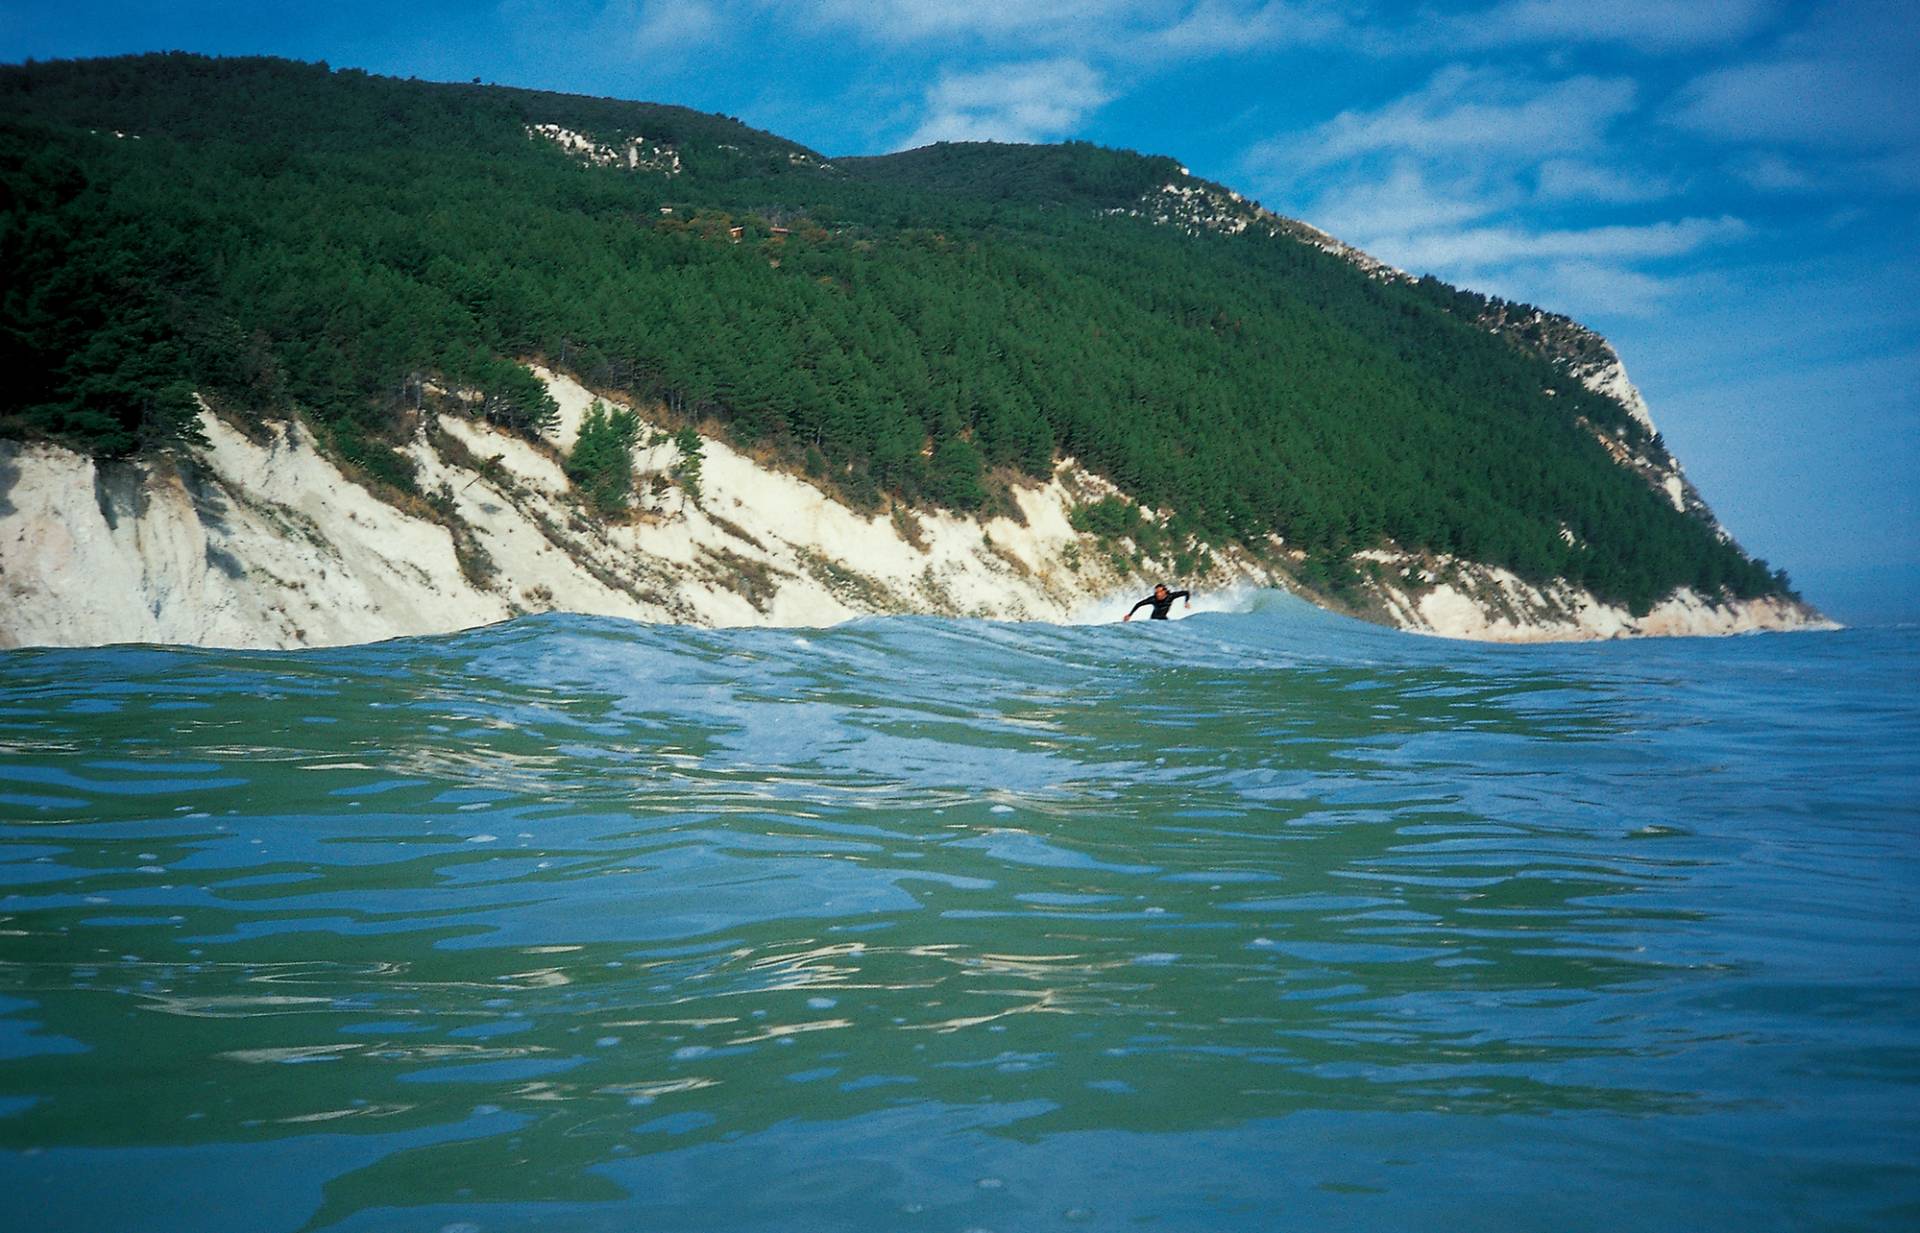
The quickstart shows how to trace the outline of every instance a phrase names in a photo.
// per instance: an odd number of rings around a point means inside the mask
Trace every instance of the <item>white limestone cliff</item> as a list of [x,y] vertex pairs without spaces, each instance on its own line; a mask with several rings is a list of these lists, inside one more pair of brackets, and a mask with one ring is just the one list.
[[[911,612],[1064,622],[1115,619],[1143,579],[1119,571],[1112,545],[1073,530],[1069,511],[1117,490],[1066,460],[1049,481],[1015,490],[1021,520],[928,512],[858,513],[805,480],[708,439],[699,501],[674,488],[629,520],[609,523],[584,511],[559,462],[594,396],[569,377],[536,368],[563,412],[547,441],[535,443],[457,414],[427,415],[407,450],[432,501],[397,509],[347,477],[299,423],[275,425],[255,440],[212,414],[202,417],[209,445],[187,456],[145,464],[103,464],[51,445],[0,445],[0,647],[138,642],[289,648],[445,632],[550,610],[702,625],[825,625],[868,613]],[[1451,636],[1514,641],[1817,627],[1812,610],[1778,600],[1716,605],[1682,593],[1640,619],[1564,585],[1540,588],[1475,563],[1445,562],[1421,580],[1411,558],[1374,554],[1392,566],[1372,589],[1373,615],[1405,628]],[[1276,540],[1267,559],[1210,545],[1211,572],[1185,582],[1202,587],[1288,586],[1288,550]],[[640,449],[642,482],[667,461]],[[1171,560],[1148,564],[1171,575]]]

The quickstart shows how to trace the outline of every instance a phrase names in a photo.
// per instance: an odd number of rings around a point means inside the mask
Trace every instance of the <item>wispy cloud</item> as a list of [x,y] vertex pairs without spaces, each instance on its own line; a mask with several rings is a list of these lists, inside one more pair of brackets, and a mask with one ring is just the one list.
[[1168,6],[1151,0],[1052,0],[1043,4],[995,3],[990,0],[799,0],[779,6],[807,20],[834,25],[878,41],[901,43],[952,40],[956,38],[1042,40],[1051,44],[1117,25],[1131,30]]
[[[1620,133],[1638,114],[1639,85],[1625,77],[1581,75],[1544,81],[1523,72],[1452,64],[1409,93],[1374,107],[1350,109],[1303,131],[1279,134],[1251,148],[1245,164],[1262,195],[1289,202],[1314,223],[1396,266],[1579,311],[1644,314],[1657,310],[1681,277],[1673,263],[1751,235],[1748,224],[1729,213],[1646,219],[1646,207],[1684,197],[1678,178],[1646,169]],[[1632,206],[1640,217],[1619,219]]]
[[1563,230],[1536,230],[1515,226],[1498,226],[1420,233],[1393,239],[1393,251],[1379,255],[1416,268],[1444,268],[1464,265],[1491,266],[1551,260],[1631,261],[1681,256],[1707,246],[1745,237],[1750,229],[1741,219],[1727,216],[1715,218],[1690,218],[1639,225],[1615,225]]
[[1490,186],[1471,177],[1456,178],[1451,183],[1440,183],[1412,159],[1400,159],[1385,174],[1342,177],[1315,198],[1312,222],[1354,243],[1374,242],[1386,237],[1423,234],[1481,220],[1514,204],[1516,193],[1512,188]]
[[703,0],[648,0],[644,3],[635,3],[631,0],[618,0],[608,6],[607,16],[610,23],[624,32],[626,45],[636,53],[650,54],[676,49],[688,49],[711,41],[724,32],[724,21],[714,5]]
[[1036,142],[1072,133],[1083,119],[1114,97],[1099,72],[1076,60],[1061,59],[995,66],[975,72],[944,74],[926,93],[926,117],[900,148],[910,148],[942,141]]
[[1669,0],[1508,0],[1480,12],[1445,19],[1440,27],[1452,45],[1484,47],[1536,43],[1617,43],[1642,51],[1669,52],[1735,41],[1761,27],[1779,6],[1772,0],[1725,0],[1679,3]]
[[1424,88],[1373,110],[1348,110],[1307,132],[1264,142],[1249,153],[1249,163],[1309,168],[1323,167],[1378,154],[1416,153],[1424,157],[1469,155],[1530,154],[1548,150],[1580,150],[1599,146],[1610,123],[1634,107],[1637,87],[1630,79],[1581,76],[1543,85],[1497,70],[1455,65],[1440,70]]
[[1139,41],[1142,49],[1159,55],[1192,56],[1251,52],[1283,45],[1323,43],[1354,31],[1349,15],[1329,5],[1316,3],[1288,3],[1276,0],[1265,3],[1246,3],[1241,0],[1203,0],[1168,24],[1145,30]]
[[1508,296],[1550,305],[1578,305],[1581,312],[1633,317],[1650,317],[1668,310],[1668,305],[1700,280],[1689,275],[1651,274],[1610,261],[1572,259],[1555,261],[1539,266],[1508,266],[1490,275],[1489,287],[1511,282],[1515,289]]
[[768,8],[804,25],[829,26],[870,41],[897,46],[937,46],[956,51],[969,45],[1003,51],[1012,46],[1085,55],[1097,54],[1138,63],[1153,58],[1172,60],[1256,51],[1286,44],[1322,42],[1353,30],[1352,4],[1336,0],[1052,0],[1048,3],[1012,3],[976,0],[760,0]]
[[1727,167],[1736,178],[1754,188],[1769,192],[1805,192],[1821,187],[1821,181],[1801,162],[1771,151],[1751,151],[1735,157]]
[[1688,87],[1675,117],[1677,124],[1706,136],[1738,140],[1758,140],[1822,146],[1837,143],[1874,146],[1914,139],[1920,132],[1920,117],[1909,99],[1901,99],[1892,80],[1880,80],[1872,68],[1828,59],[1794,59],[1731,66],[1702,76]]
[[1825,148],[1840,146],[1883,151],[1920,145],[1920,110],[1913,105],[1912,82],[1920,57],[1920,24],[1907,0],[1859,0],[1855,3],[1828,6],[1804,29],[1788,34],[1759,58],[1720,67],[1696,77],[1680,94],[1671,119],[1680,127],[1703,136],[1727,140],[1771,142]]
[[692,62],[695,54],[725,44],[735,32],[730,5],[738,0],[500,0],[493,8],[509,46],[525,51],[537,49],[538,59],[564,65],[574,73],[611,66],[624,70],[643,65],[654,75],[671,75]]
[[1649,202],[1672,196],[1679,190],[1671,178],[1627,167],[1569,158],[1552,158],[1539,165],[1535,178],[1537,195],[1542,202],[1579,202],[1617,204]]
[[1549,43],[1612,43],[1661,54],[1732,42],[1765,27],[1782,0],[1709,0],[1681,5],[1670,0],[1505,0],[1469,13],[1420,12],[1409,20],[1366,0],[1055,0],[1042,4],[965,0],[756,0],[764,7],[815,25],[830,25],[872,41],[897,45],[970,42],[1003,45],[1016,40],[1030,47],[1132,56],[1147,54],[1183,57],[1255,52],[1277,46],[1325,43],[1339,38],[1351,49],[1391,55]]

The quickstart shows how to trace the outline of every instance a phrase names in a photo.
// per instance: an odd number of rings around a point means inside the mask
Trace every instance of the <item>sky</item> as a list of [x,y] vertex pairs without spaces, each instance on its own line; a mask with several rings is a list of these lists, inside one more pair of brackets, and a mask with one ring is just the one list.
[[1053,141],[1073,138],[1165,155],[1403,268],[1574,316],[1614,342],[1674,452],[1736,538],[1844,621],[1920,620],[1920,87],[1920,20],[1910,0],[1481,0],[1457,5],[1360,0],[548,0],[284,3],[194,0],[10,0],[0,7],[0,61],[160,50],[280,55],[433,80],[472,80],[671,103],[732,115],[831,155],[883,153],[941,140]]

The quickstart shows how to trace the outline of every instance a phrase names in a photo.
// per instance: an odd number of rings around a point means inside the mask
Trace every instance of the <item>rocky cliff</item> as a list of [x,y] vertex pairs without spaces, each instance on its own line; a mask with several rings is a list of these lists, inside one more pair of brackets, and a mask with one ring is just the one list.
[[[348,475],[297,421],[248,432],[209,412],[202,416],[207,446],[139,463],[101,463],[52,445],[0,443],[0,647],[144,642],[282,648],[338,644],[450,631],[550,609],[692,625],[822,625],[873,613],[923,613],[1066,622],[1110,620],[1174,562],[1139,558],[1132,542],[1077,531],[1069,519],[1075,507],[1117,494],[1113,486],[1064,459],[1050,480],[1015,488],[1019,516],[983,520],[925,509],[858,513],[808,482],[709,438],[700,495],[644,482],[665,469],[658,450],[636,450],[643,490],[664,489],[630,517],[609,522],[587,511],[561,465],[594,396],[570,377],[534,368],[561,408],[560,422],[537,442],[451,412],[423,416],[407,451],[431,500],[388,503]],[[1406,629],[1458,637],[1519,641],[1822,627],[1818,613],[1785,599],[1715,604],[1683,591],[1640,618],[1564,584],[1542,587],[1475,563],[1376,550],[1357,594],[1340,605]],[[1294,587],[1286,544],[1276,539],[1264,555],[1196,543],[1212,562],[1204,577],[1178,579],[1204,592],[1201,609],[1234,606],[1236,587]]]

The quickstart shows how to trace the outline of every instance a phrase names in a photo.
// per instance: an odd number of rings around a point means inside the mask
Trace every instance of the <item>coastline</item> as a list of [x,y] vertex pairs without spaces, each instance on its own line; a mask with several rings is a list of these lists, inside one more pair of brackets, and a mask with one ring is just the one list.
[[[270,426],[256,440],[209,411],[201,416],[209,446],[147,464],[103,464],[52,445],[0,444],[0,647],[138,642],[268,648],[339,645],[473,628],[531,613],[557,611],[699,626],[826,626],[867,614],[909,613],[1077,624],[1116,618],[1121,597],[1177,570],[1172,558],[1135,565],[1131,541],[1110,542],[1075,530],[1068,516],[1077,504],[1126,494],[1065,458],[1048,481],[1012,489],[1019,516],[982,518],[931,510],[854,511],[811,483],[707,437],[700,500],[669,486],[626,519],[604,522],[581,511],[561,464],[595,395],[568,376],[533,366],[561,409],[558,423],[537,443],[458,415],[426,412],[406,449],[425,497],[387,502],[347,475],[298,421]],[[1369,581],[1357,616],[1409,631],[1478,641],[1531,642],[1837,628],[1809,606],[1778,599],[1716,605],[1683,591],[1640,618],[1561,582],[1537,588],[1496,567],[1446,560],[1417,591]],[[1204,545],[1211,569],[1178,577],[1199,590],[1270,587],[1300,593],[1280,540],[1264,560],[1236,548]],[[635,457],[642,492],[669,460],[642,447]],[[1398,570],[1412,559],[1363,553]]]

